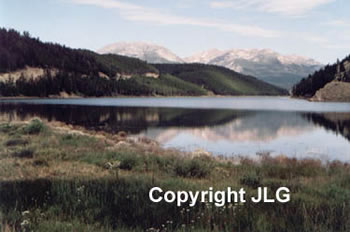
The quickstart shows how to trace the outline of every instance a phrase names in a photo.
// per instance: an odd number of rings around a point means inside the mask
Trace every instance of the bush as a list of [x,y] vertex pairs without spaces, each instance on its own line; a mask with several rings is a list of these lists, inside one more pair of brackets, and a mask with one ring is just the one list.
[[0,127],[0,132],[7,133],[9,133],[13,128],[11,125],[6,123],[7,124],[1,124]]
[[33,165],[36,166],[47,166],[48,168],[49,165],[47,161],[43,159],[37,159],[33,161]]
[[177,162],[174,169],[176,175],[184,177],[203,178],[209,175],[210,173],[210,168],[208,162],[204,161],[199,158],[193,158],[195,159],[187,160],[182,160]]
[[255,188],[259,187],[261,184],[261,180],[260,176],[255,173],[249,173],[251,174],[244,175],[244,176],[240,178],[240,184],[242,184],[250,187]]
[[12,146],[23,145],[27,145],[28,143],[28,141],[20,138],[14,138],[16,139],[11,139],[6,142],[5,145],[8,146]]
[[137,157],[133,156],[126,156],[121,162],[119,168],[122,169],[127,170],[131,170],[136,166],[138,162]]
[[22,150],[14,152],[12,155],[13,157],[22,158],[33,158],[34,154],[34,150],[32,149],[22,149]]
[[46,129],[46,127],[39,119],[35,119],[31,121],[30,124],[29,124],[24,128],[24,132],[28,134],[38,134],[42,132]]

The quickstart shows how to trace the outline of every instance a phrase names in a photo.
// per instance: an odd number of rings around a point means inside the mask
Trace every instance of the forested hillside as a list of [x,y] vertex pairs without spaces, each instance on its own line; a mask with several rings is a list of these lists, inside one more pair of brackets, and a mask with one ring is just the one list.
[[338,62],[332,65],[328,65],[313,74],[308,76],[308,77],[303,79],[297,84],[293,87],[292,92],[293,96],[301,97],[305,97],[309,98],[315,95],[317,91],[325,87],[329,83],[333,81],[350,82],[350,55],[340,62]]
[[286,95],[288,94],[287,90],[277,87],[259,80],[251,76],[244,75],[223,67],[212,65],[208,65],[195,63],[193,64],[155,64],[154,66],[162,73],[169,73],[185,81],[201,86],[215,94],[220,95]]
[[262,82],[254,78],[237,73],[227,69],[214,66],[193,64],[189,65],[152,65],[138,59],[118,55],[108,54],[101,55],[89,50],[75,49],[53,43],[43,43],[37,38],[32,38],[28,32],[20,33],[12,29],[0,29],[0,96],[34,96],[45,97],[67,95],[91,96],[146,95],[155,95],[172,96],[176,95],[189,96],[195,96],[212,94],[229,95],[276,95],[287,94],[284,90]]

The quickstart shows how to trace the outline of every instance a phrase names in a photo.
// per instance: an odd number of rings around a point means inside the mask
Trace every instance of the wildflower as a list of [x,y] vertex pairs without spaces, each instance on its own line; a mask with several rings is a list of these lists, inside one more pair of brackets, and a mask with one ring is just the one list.
[[85,187],[83,184],[82,186],[81,186],[77,188],[77,192],[81,193],[82,192],[84,191]]
[[105,168],[108,169],[112,170],[113,169],[118,169],[120,166],[121,162],[119,161],[115,161],[113,162],[108,162],[105,164]]
[[29,212],[31,211],[27,210],[22,212],[22,216],[24,216],[31,213]]
[[29,220],[24,220],[19,224],[23,227],[28,226],[30,224]]

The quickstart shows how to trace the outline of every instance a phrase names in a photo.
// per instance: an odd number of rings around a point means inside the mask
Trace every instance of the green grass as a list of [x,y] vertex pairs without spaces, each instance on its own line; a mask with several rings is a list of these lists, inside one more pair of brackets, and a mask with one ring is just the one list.
[[[29,134],[24,129],[36,122],[26,124],[0,124],[0,175],[0,221],[5,231],[62,231],[150,231],[150,228],[172,231],[299,231],[350,231],[350,168],[348,164],[333,162],[323,164],[319,161],[311,159],[299,160],[283,157],[273,158],[267,155],[262,156],[260,162],[241,158],[239,163],[206,156],[189,157],[178,151],[165,150],[153,145],[137,143],[126,140],[129,145],[121,145],[113,141],[114,135],[106,134],[102,136],[71,134],[60,132],[40,122],[46,128],[44,132]],[[227,204],[223,207],[216,207],[207,203],[200,203],[193,207],[186,205],[179,207],[164,202],[156,204],[148,200],[148,192],[153,186],[158,186],[165,190],[182,190],[186,191],[207,190],[210,186],[217,190],[224,189],[230,186],[235,189],[245,188],[249,197],[254,195],[258,186],[265,186],[272,190],[285,186],[291,189],[291,201],[285,204],[275,203],[254,204],[250,202],[243,204]],[[32,156],[15,157],[10,154],[28,149],[33,151]],[[19,138],[27,143],[13,143],[7,147],[6,143]]]

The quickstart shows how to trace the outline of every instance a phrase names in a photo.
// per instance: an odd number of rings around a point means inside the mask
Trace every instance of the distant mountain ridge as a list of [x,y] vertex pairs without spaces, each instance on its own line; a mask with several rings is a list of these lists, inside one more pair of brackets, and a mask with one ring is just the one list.
[[96,51],[101,54],[105,54],[109,53],[138,58],[142,60],[146,61],[150,63],[185,63],[182,59],[166,48],[155,44],[142,42],[120,42],[108,45]]
[[256,77],[261,80],[277,86],[289,89],[300,80],[310,74],[322,67],[322,64],[312,59],[294,55],[282,55],[270,49],[235,49],[223,51],[215,49],[200,53],[185,59],[188,62],[199,62],[207,64],[213,64],[225,67],[247,75],[251,75]]
[[109,53],[135,57],[151,63],[199,63],[219,65],[244,74],[253,76],[268,83],[284,88],[289,89],[303,78],[314,72],[324,65],[312,59],[295,55],[282,55],[270,49],[237,49],[223,50],[213,49],[196,54],[186,58],[181,58],[166,48],[153,44],[138,42],[134,43],[116,43],[103,48],[97,51],[102,54]]

